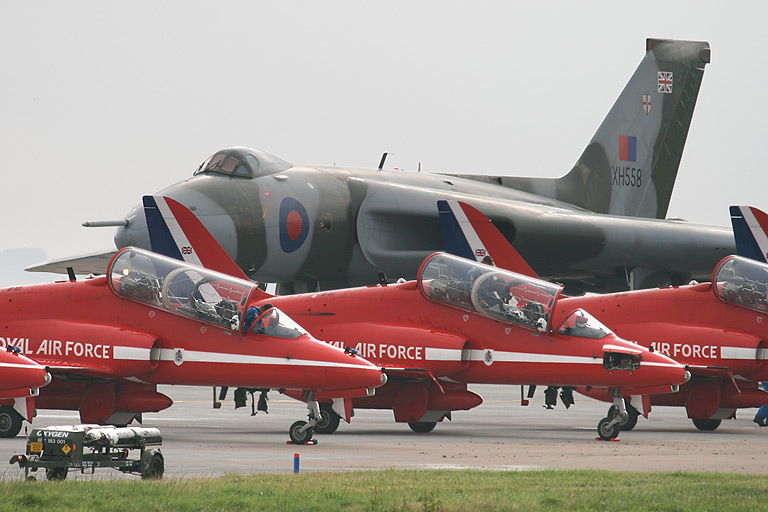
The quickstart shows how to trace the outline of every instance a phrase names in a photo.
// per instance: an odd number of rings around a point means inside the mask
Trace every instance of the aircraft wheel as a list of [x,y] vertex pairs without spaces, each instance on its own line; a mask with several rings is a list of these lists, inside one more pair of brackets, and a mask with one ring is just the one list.
[[[626,408],[628,415],[627,421],[620,423],[620,431],[630,431],[636,426],[639,416],[639,412],[635,408],[630,405],[627,405]],[[608,417],[611,418],[615,417],[618,413],[618,408],[615,406],[610,406],[608,413]]]
[[46,476],[47,480],[56,481],[61,481],[66,479],[68,472],[68,467],[53,467],[51,468],[46,468]]
[[696,428],[702,431],[713,431],[717,429],[721,423],[721,419],[693,419],[692,421]]
[[427,433],[432,431],[436,426],[436,422],[416,422],[412,423],[408,423],[411,430],[418,433]]
[[303,427],[308,423],[304,421],[297,421],[291,425],[289,430],[289,434],[291,441],[295,444],[301,445],[305,444],[312,439],[313,433],[314,433],[312,428],[307,429],[302,432],[299,430]]
[[20,432],[23,418],[10,406],[0,406],[0,438],[7,438],[16,437],[19,432]]
[[333,434],[338,429],[340,422],[340,416],[332,410],[332,404],[322,403],[320,405],[320,419],[314,428],[314,432],[321,434]]
[[608,441],[617,437],[619,434],[621,426],[617,423],[612,426],[608,426],[612,422],[612,418],[606,417],[599,421],[597,429],[598,434],[601,439]]
[[152,454],[152,455],[148,462],[144,467],[141,473],[141,478],[145,480],[150,479],[154,480],[161,479],[164,473],[164,457],[158,452]]

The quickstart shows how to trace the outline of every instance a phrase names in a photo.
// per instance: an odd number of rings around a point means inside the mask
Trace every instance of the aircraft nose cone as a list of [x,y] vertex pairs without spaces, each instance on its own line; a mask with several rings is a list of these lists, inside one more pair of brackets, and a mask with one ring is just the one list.
[[119,249],[130,246],[151,250],[151,246],[147,229],[146,219],[143,210],[143,205],[139,204],[132,209],[124,218],[129,222],[126,226],[118,228],[114,237],[115,246]]
[[685,367],[673,359],[657,352],[651,353],[649,351],[648,362],[656,371],[660,378],[666,380],[665,384],[677,385],[685,383],[690,379],[690,374]]
[[31,360],[25,357],[17,355],[11,355],[0,360],[0,388],[10,389],[13,388],[40,388],[51,382],[51,376],[43,367]]
[[341,358],[332,358],[336,360],[335,366],[336,372],[333,386],[337,389],[357,389],[366,388],[371,389],[379,387],[383,385],[387,382],[387,377],[381,368],[373,364],[367,360],[359,356],[345,353]]

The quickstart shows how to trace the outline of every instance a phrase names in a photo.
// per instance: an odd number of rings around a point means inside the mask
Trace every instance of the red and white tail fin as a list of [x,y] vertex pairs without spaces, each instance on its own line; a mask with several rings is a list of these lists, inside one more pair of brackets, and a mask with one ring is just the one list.
[[482,261],[486,256],[490,256],[497,267],[538,278],[536,273],[494,225],[492,221],[477,209],[464,202],[451,200],[439,200],[437,203],[445,248],[451,254],[478,261]]
[[[192,212],[182,204],[170,198],[162,196],[144,196],[143,201],[149,234],[153,252],[161,254],[212,270],[246,280],[250,280],[248,277]],[[264,292],[265,297],[272,297]]]
[[738,255],[756,260],[762,262],[768,262],[768,214],[754,207],[746,206],[730,206],[731,219]]

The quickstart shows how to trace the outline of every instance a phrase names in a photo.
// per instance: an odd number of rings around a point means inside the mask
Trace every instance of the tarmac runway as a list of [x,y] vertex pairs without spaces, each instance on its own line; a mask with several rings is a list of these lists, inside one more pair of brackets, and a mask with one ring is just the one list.
[[[212,408],[212,389],[163,385],[160,390],[175,399],[172,407],[159,413],[144,415],[144,425],[161,429],[167,477],[177,478],[219,476],[229,473],[292,473],[295,452],[300,455],[301,471],[336,471],[395,468],[402,469],[469,468],[500,470],[539,469],[596,469],[653,471],[718,471],[732,473],[768,473],[768,430],[751,422],[755,409],[741,410],[735,420],[725,420],[715,432],[699,432],[685,415],[684,408],[656,407],[648,420],[641,417],[633,431],[623,432],[617,442],[596,441],[596,426],[609,406],[575,394],[576,405],[567,410],[561,403],[553,410],[544,409],[542,389],[527,408],[520,405],[520,387],[477,385],[470,388],[484,397],[484,404],[473,410],[453,413],[453,421],[442,421],[432,433],[420,434],[412,432],[407,425],[394,423],[392,411],[358,410],[351,424],[342,423],[335,435],[316,435],[317,446],[287,444],[289,426],[298,419],[306,420],[306,405],[271,392],[269,414],[250,415],[250,406],[235,411],[231,400],[217,410]],[[0,439],[0,480],[21,479],[23,472],[5,462],[14,454],[26,451],[23,432],[14,439]],[[67,411],[39,411],[34,426],[79,424],[77,413]],[[93,475],[69,474],[71,479],[137,478],[110,469],[101,469]]]

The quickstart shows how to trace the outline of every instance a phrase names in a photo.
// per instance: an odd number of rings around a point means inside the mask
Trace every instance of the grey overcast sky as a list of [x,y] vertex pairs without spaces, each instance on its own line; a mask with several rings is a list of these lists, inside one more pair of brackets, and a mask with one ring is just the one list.
[[113,229],[83,229],[82,221],[120,219],[145,195],[188,177],[202,160],[224,146],[243,145],[264,149],[294,163],[376,167],[383,150],[392,153],[387,166],[415,170],[420,161],[424,171],[556,177],[569,171],[643,56],[647,37],[706,40],[712,48],[668,215],[703,224],[729,226],[728,205],[749,204],[768,209],[764,197],[768,176],[761,162],[766,143],[768,72],[768,2],[675,1],[613,2],[299,1],[265,2],[254,1],[0,2],[0,64],[0,142],[2,165],[0,254],[27,247],[49,259],[112,249]]

